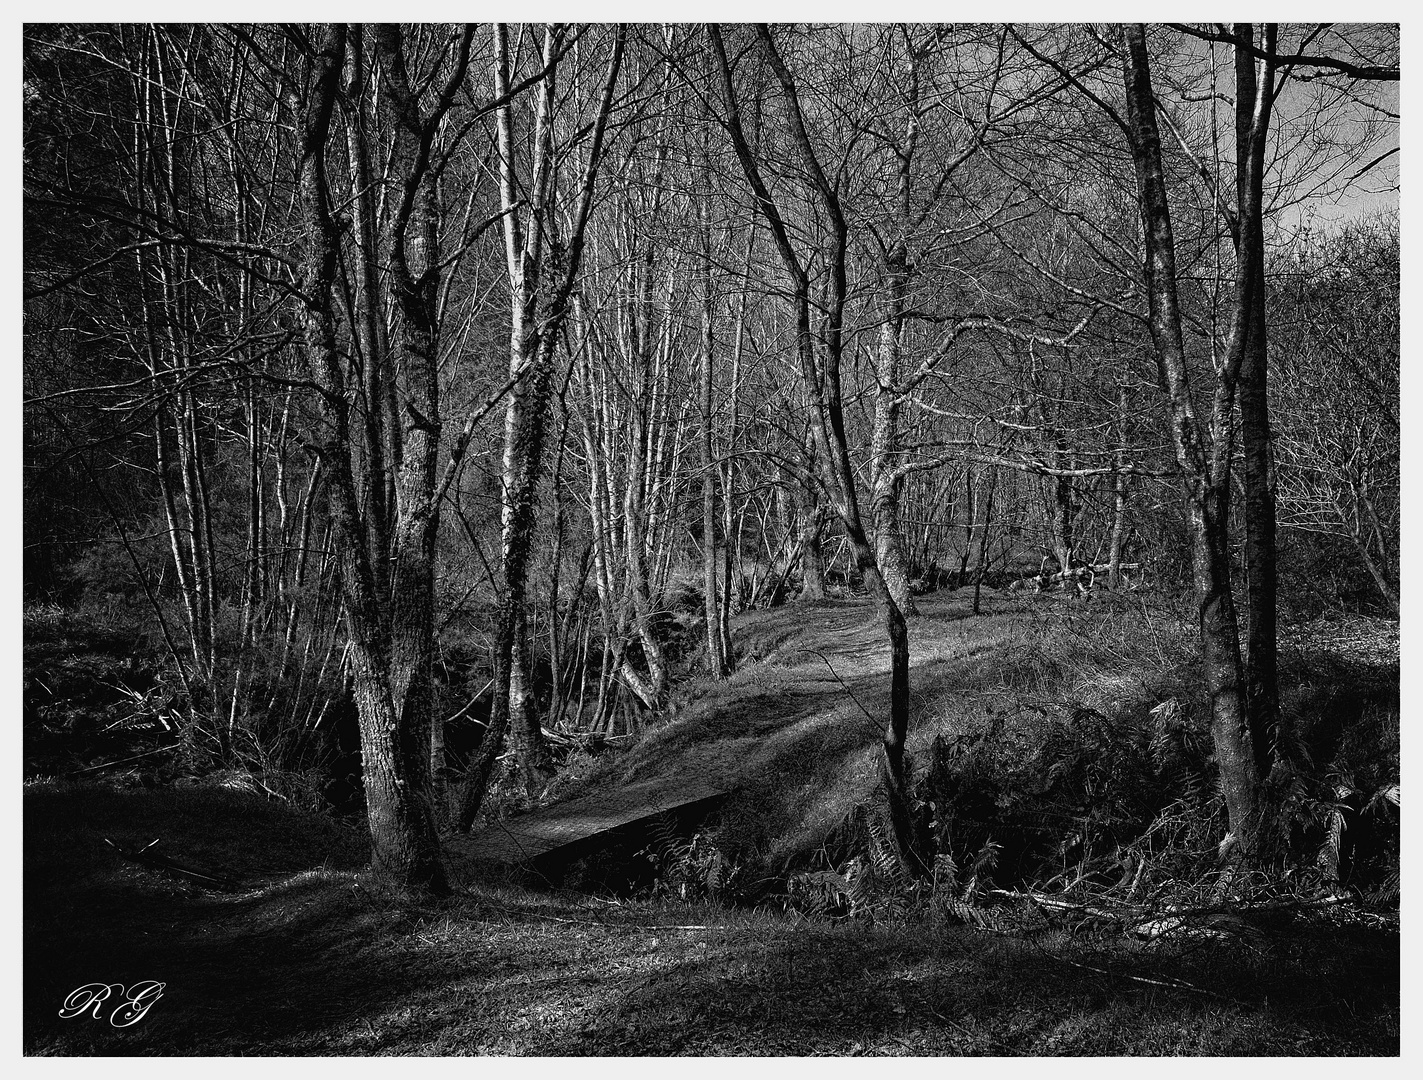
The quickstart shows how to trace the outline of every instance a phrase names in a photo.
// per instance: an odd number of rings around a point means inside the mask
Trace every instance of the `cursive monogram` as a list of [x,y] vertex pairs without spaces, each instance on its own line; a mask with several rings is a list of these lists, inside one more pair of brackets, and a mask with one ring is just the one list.
[[123,983],[90,983],[77,988],[67,996],[59,1012],[60,1018],[69,1019],[88,1013],[94,1019],[101,1019],[107,1002],[111,1004],[108,1020],[112,1027],[121,1028],[133,1025],[143,1018],[149,1009],[162,995],[166,983],[146,979],[134,984],[126,990]]

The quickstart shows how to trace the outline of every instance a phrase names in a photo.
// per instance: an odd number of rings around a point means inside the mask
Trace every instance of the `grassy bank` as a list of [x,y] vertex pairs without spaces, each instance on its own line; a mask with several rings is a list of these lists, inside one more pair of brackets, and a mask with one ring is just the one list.
[[[1008,887],[1132,873],[1138,894],[1174,885],[1211,857],[1224,829],[1208,730],[1209,709],[1199,675],[1195,629],[1183,607],[1125,596],[1084,605],[1057,597],[986,597],[982,615],[973,615],[965,595],[923,597],[910,629],[912,706],[908,750],[916,812],[926,850],[947,854],[962,872],[976,861],[989,879]],[[570,770],[558,787],[562,793],[692,772],[738,786],[709,839],[751,878],[782,877],[801,869],[838,870],[866,846],[865,811],[877,802],[879,741],[888,709],[888,660],[878,619],[868,602],[839,602],[750,613],[736,622],[738,671],[723,683],[700,679],[682,687],[676,709],[619,752]],[[1350,886],[1380,903],[1396,902],[1398,739],[1397,625],[1367,621],[1290,629],[1280,648],[1285,727],[1278,734],[1292,762],[1271,778],[1270,796],[1281,808],[1278,871],[1310,867],[1310,887]]]

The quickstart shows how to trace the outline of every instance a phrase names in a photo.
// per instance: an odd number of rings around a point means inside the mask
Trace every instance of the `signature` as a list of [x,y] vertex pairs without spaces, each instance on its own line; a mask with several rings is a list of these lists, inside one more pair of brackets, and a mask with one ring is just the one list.
[[140,1021],[162,995],[167,983],[149,980],[134,983],[127,991],[123,983],[93,983],[82,985],[67,996],[59,1013],[60,1018],[69,1019],[88,1013],[94,1019],[102,1019],[106,1006],[110,1009],[108,1020],[111,1026],[118,1028],[128,1027]]

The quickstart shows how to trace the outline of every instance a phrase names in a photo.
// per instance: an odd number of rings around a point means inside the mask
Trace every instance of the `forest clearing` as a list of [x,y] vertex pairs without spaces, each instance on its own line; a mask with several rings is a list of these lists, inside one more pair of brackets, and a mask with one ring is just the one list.
[[1390,23],[300,24],[34,24],[24,27],[24,1045],[29,1054],[1394,1055],[1399,1053],[1401,475],[1399,25]]

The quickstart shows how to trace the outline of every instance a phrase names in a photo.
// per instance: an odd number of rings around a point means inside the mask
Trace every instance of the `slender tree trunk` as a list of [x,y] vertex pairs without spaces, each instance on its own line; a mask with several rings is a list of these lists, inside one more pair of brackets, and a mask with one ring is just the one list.
[[1109,589],[1115,593],[1122,584],[1121,570],[1122,551],[1125,533],[1128,476],[1125,470],[1127,465],[1126,446],[1126,425],[1128,400],[1126,382],[1121,380],[1118,385],[1118,420],[1117,447],[1113,458],[1116,471],[1113,477],[1113,522],[1110,539],[1109,558]]
[[351,317],[363,364],[362,410],[365,465],[364,496],[370,541],[370,555],[377,588],[383,596],[390,592],[390,532],[394,491],[390,485],[394,470],[387,467],[386,434],[388,348],[379,287],[378,238],[365,97],[365,67],[361,25],[353,24],[348,31],[348,76],[346,82],[347,146],[351,176],[353,225],[358,237],[355,253],[356,286]]
[[1237,620],[1230,585],[1226,512],[1228,508],[1230,416],[1233,409],[1232,373],[1226,370],[1215,395],[1215,445],[1208,456],[1191,400],[1178,299],[1175,254],[1144,27],[1135,23],[1123,29],[1127,125],[1139,192],[1145,250],[1144,275],[1148,296],[1149,320],[1163,388],[1169,404],[1171,433],[1178,463],[1184,475],[1205,686],[1211,705],[1211,732],[1231,829],[1227,844],[1247,858],[1257,849],[1259,776],[1244,692]]
[[[725,460],[722,469],[722,496],[724,512],[722,600],[719,623],[723,657],[728,671],[735,670],[735,653],[730,625],[733,603],[739,608],[746,602],[742,591],[744,579],[741,523],[745,520],[744,508],[737,514],[737,489],[740,409],[741,367],[750,279],[750,265],[755,243],[755,221],[749,229],[740,277],[732,352],[732,364]],[[737,564],[733,570],[733,554]],[[733,579],[736,584],[733,598]]]
[[[540,478],[557,343],[577,279],[608,118],[625,47],[625,31],[619,26],[578,192],[578,202],[559,270],[536,326],[531,325],[535,292],[531,286],[539,269],[544,234],[558,242],[558,222],[553,203],[551,130],[553,99],[552,71],[544,79],[535,127],[534,177],[529,187],[535,202],[530,211],[532,228],[526,236],[516,212],[519,198],[514,170],[513,111],[508,103],[497,109],[496,121],[499,133],[501,193],[511,292],[518,295],[510,357],[532,358],[533,374],[515,389],[523,391],[517,418],[512,400],[506,434],[503,522],[505,583],[495,646],[494,704],[479,757],[467,777],[458,819],[460,831],[469,830],[483,801],[509,719],[517,623],[524,605],[528,559],[533,545],[536,497]],[[522,753],[526,784],[537,787],[544,778],[546,760],[540,724],[524,716]],[[503,25],[495,27],[496,94],[505,95],[509,82],[507,36]],[[544,57],[547,68],[558,46],[552,29],[545,38]],[[531,338],[537,336],[537,352],[531,353]]]
[[[1264,158],[1274,90],[1274,60],[1261,61],[1263,78],[1257,77],[1257,61],[1247,47],[1256,44],[1253,24],[1239,23],[1233,29],[1240,42],[1236,47],[1237,202],[1240,219],[1237,272],[1249,286],[1238,289],[1248,310],[1240,372],[1240,411],[1247,589],[1247,632],[1245,662],[1245,691],[1257,763],[1263,774],[1268,770],[1279,723],[1277,660],[1277,571],[1275,474],[1267,388],[1267,341],[1263,217]],[[1271,24],[1264,32],[1264,52],[1274,55],[1275,29]]]
[[720,600],[718,587],[716,479],[717,467],[713,446],[712,388],[713,346],[712,240],[708,194],[700,204],[700,231],[703,248],[701,282],[701,321],[700,440],[702,456],[702,522],[703,590],[708,670],[713,680],[722,680],[728,672],[724,653],[719,606]]
[[984,503],[979,533],[977,566],[974,585],[973,614],[977,615],[981,613],[981,593],[988,562],[988,532],[992,518],[994,498],[998,474],[994,470],[990,475],[986,497]]
[[810,329],[808,276],[743,133],[730,67],[719,29],[713,24],[708,30],[718,63],[722,94],[728,113],[728,130],[743,171],[770,228],[791,284],[796,318],[797,350],[803,386],[811,401],[811,430],[825,470],[824,478],[862,574],[880,610],[891,657],[890,712],[882,740],[885,788],[900,859],[909,873],[923,872],[916,855],[909,819],[904,754],[909,712],[909,646],[905,619],[879,572],[874,549],[861,522],[845,429],[840,377],[846,280],[847,227],[837,194],[825,177],[805,129],[794,84],[765,26],[756,27],[762,50],[782,88],[795,146],[827,215],[832,244],[826,254],[831,276],[823,370],[818,368]]

